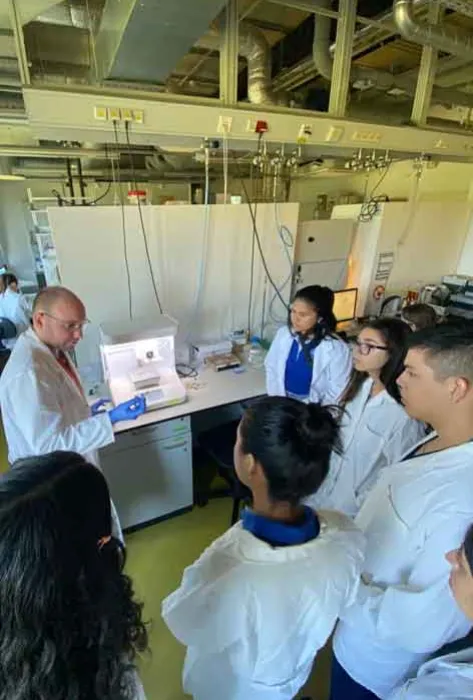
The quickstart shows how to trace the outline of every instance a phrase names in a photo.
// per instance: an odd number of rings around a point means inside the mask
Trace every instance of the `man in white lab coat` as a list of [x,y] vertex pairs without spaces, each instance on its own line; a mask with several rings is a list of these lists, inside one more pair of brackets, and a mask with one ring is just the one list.
[[59,287],[50,287],[39,293],[33,307],[32,327],[19,337],[0,380],[0,406],[8,447],[10,464],[21,458],[45,454],[56,451],[73,451],[81,454],[92,464],[99,465],[97,450],[114,441],[113,424],[118,421],[134,419],[145,411],[145,400],[139,397],[108,412],[102,412],[92,415],[79,377],[68,355],[80,340],[87,321],[85,308],[81,301],[69,290]]
[[335,634],[332,700],[384,700],[434,652],[445,644],[465,636],[472,624],[456,605],[449,586],[449,568],[444,556],[446,552],[460,547],[466,530],[473,518],[473,326],[457,327],[447,325],[411,336],[405,371],[398,381],[403,402],[410,415],[433,426],[434,432],[409,453],[400,463],[383,471],[355,521],[368,537],[363,579],[355,605],[343,616]]
[[[463,639],[455,651],[451,650],[428,661],[420,668],[417,677],[410,680],[390,696],[389,700],[458,700],[471,700],[473,696],[473,639],[470,633],[470,637]],[[458,606],[462,609],[473,625],[473,525],[471,525],[467,533],[462,547],[447,553],[446,556],[452,568],[450,576],[450,588]]]

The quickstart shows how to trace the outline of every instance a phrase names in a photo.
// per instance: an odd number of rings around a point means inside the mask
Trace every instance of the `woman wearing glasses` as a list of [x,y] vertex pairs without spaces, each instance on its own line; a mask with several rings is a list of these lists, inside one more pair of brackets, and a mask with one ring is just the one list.
[[344,411],[341,421],[341,434],[343,453],[339,455],[333,453],[328,477],[317,493],[310,497],[309,504],[316,508],[335,509],[353,517],[357,514],[368,492],[375,482],[380,469],[398,461],[425,433],[424,425],[410,418],[402,406],[396,380],[402,371],[406,350],[406,342],[410,329],[403,321],[389,318],[379,318],[363,328],[353,346],[353,373],[341,401]]

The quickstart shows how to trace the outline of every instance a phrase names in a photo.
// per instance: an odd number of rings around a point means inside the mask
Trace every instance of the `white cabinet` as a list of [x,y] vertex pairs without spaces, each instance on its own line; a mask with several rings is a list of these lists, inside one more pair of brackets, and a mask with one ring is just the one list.
[[130,528],[159,519],[192,506],[193,500],[192,455],[192,442],[189,417],[184,417],[157,425],[144,427],[118,435],[115,444],[101,451],[101,465],[105,476],[123,528]]

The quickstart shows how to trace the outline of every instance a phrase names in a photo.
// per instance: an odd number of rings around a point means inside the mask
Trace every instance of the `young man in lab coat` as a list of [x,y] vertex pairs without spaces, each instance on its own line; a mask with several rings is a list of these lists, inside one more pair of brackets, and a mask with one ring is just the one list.
[[0,380],[0,404],[3,423],[8,446],[10,465],[22,458],[47,454],[56,451],[70,451],[79,453],[92,464],[99,466],[97,450],[114,441],[113,424],[117,421],[134,419],[145,411],[145,400],[139,397],[108,412],[95,413],[89,406],[79,377],[68,355],[82,338],[83,329],[87,322],[85,307],[75,294],[63,287],[50,287],[40,292],[34,302],[32,325],[18,340]]
[[398,381],[403,402],[410,415],[433,426],[434,432],[421,442],[398,464],[383,472],[355,521],[367,537],[366,560],[357,602],[341,619],[334,638],[334,661],[331,700],[367,700],[377,698],[384,700],[432,653],[445,644],[465,636],[472,624],[454,602],[449,586],[449,567],[443,554],[460,546],[466,530],[473,518],[473,326],[455,327],[446,325],[415,334],[410,338],[405,371]]
[[[432,700],[436,698],[440,700],[471,700],[473,696],[473,640],[471,635],[459,644],[456,650],[436,657],[428,661],[420,668],[416,678],[411,679],[391,696],[388,700]],[[450,587],[457,604],[473,624],[473,524],[467,532],[462,547],[446,554],[447,560],[451,566]]]

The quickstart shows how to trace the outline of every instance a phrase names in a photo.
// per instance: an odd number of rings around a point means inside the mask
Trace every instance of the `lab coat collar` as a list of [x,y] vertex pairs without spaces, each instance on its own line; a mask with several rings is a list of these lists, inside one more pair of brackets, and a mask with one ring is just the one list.
[[321,539],[327,534],[329,527],[328,521],[319,511],[317,515],[320,526],[320,532],[318,537],[302,544],[286,547],[275,547],[258,538],[250,532],[245,530],[241,522],[238,523],[223,536],[234,547],[235,555],[239,560],[258,562],[280,563],[290,561],[304,560],[312,557],[314,548],[319,548]]
[[304,515],[299,523],[286,523],[270,519],[253,511],[249,508],[245,509],[242,515],[242,525],[245,530],[252,533],[256,537],[264,541],[273,546],[293,546],[302,544],[316,538],[319,534],[320,528],[317,516],[313,510],[306,505],[304,508]]
[[83,400],[85,395],[84,394],[79,387],[83,385],[82,384],[80,377],[74,365],[70,359],[68,354],[64,353],[69,363],[70,368],[77,378],[78,384],[70,377],[66,371],[62,368],[57,360],[53,350],[42,341],[40,339],[33,328],[31,326],[24,334],[25,339],[33,345],[47,357],[52,367],[61,374]]

